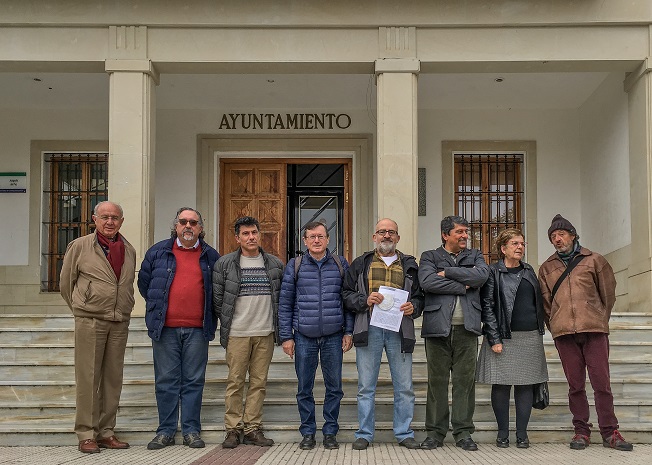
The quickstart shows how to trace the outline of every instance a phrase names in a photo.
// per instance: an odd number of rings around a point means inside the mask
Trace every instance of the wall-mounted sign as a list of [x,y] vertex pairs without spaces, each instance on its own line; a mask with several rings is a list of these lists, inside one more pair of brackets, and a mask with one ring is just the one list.
[[0,193],[26,193],[26,172],[0,172]]
[[241,113],[229,114],[222,114],[219,130],[234,130],[238,129],[249,130],[254,130],[258,129],[265,130],[323,130],[346,129],[350,127],[351,123],[351,118],[348,114],[320,113],[279,113],[239,114]]

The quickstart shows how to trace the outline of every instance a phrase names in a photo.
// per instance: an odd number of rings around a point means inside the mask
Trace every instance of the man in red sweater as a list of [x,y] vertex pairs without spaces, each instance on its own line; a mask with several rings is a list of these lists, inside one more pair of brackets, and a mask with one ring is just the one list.
[[147,251],[138,275],[139,291],[146,301],[146,313],[145,318],[149,336],[152,340],[155,377],[155,387],[159,419],[159,425],[156,436],[147,446],[150,450],[160,449],[174,444],[180,409],[183,444],[193,448],[204,448],[205,444],[200,435],[201,428],[200,415],[208,354],[209,341],[214,339],[217,320],[213,318],[211,272],[219,256],[216,250],[204,242],[203,220],[199,212],[189,207],[180,208],[172,224],[171,237],[154,245]]

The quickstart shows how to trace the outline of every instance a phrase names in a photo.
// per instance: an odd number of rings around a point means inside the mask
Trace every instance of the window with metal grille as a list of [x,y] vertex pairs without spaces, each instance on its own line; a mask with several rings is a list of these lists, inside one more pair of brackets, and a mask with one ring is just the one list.
[[45,238],[43,252],[46,264],[42,287],[42,291],[59,291],[59,277],[63,259],[68,243],[74,239],[92,232],[94,228],[92,213],[96,204],[108,199],[107,181],[108,173],[108,155],[104,153],[45,153],[44,206],[43,231]]
[[523,214],[524,205],[522,179],[524,154],[454,154],[455,212],[469,221],[471,229],[471,247],[480,249],[487,263],[497,262],[498,257],[493,248],[493,242],[501,229],[510,228],[524,229]]

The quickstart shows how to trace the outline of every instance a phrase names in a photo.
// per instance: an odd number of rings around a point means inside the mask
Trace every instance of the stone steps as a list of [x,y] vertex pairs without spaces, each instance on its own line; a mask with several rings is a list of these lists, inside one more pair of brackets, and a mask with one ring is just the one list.
[[[73,433],[75,392],[74,379],[74,321],[70,315],[35,316],[31,315],[0,315],[0,445],[28,444],[36,439],[41,444],[75,444]],[[610,339],[612,388],[622,431],[628,439],[637,442],[652,442],[652,314],[622,314],[614,314]],[[125,358],[125,378],[117,427],[122,437],[136,444],[144,444],[152,438],[157,425],[151,345],[142,318],[133,318]],[[298,441],[298,415],[295,398],[296,382],[294,363],[277,346],[270,371],[265,409],[265,427],[271,437],[279,441]],[[544,338],[550,373],[551,406],[546,410],[533,412],[530,437],[535,441],[567,441],[572,430],[566,399],[568,389],[552,339],[548,333]],[[223,440],[223,402],[227,369],[224,359],[225,351],[214,340],[210,346],[203,410],[203,436],[210,444]],[[356,394],[357,390],[357,372],[355,364],[355,349],[345,354],[343,370],[344,396],[341,412],[341,441],[351,441],[357,426]],[[393,441],[391,424],[393,395],[388,366],[385,359],[382,364],[377,393],[377,441]],[[427,385],[427,369],[423,341],[418,340],[414,356],[414,385],[417,398],[413,428],[418,431],[424,430],[425,400]],[[476,441],[491,442],[495,439],[495,422],[490,403],[490,385],[478,385],[476,389]],[[322,375],[318,369],[315,391],[319,421],[323,395]],[[587,391],[592,404],[591,388],[587,382]]]

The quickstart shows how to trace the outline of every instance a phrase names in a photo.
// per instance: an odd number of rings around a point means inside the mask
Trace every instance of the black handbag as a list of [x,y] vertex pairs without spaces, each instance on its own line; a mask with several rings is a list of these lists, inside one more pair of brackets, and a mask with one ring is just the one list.
[[536,409],[542,410],[549,406],[549,388],[547,380],[546,382],[535,384],[533,386],[533,402],[532,407]]

